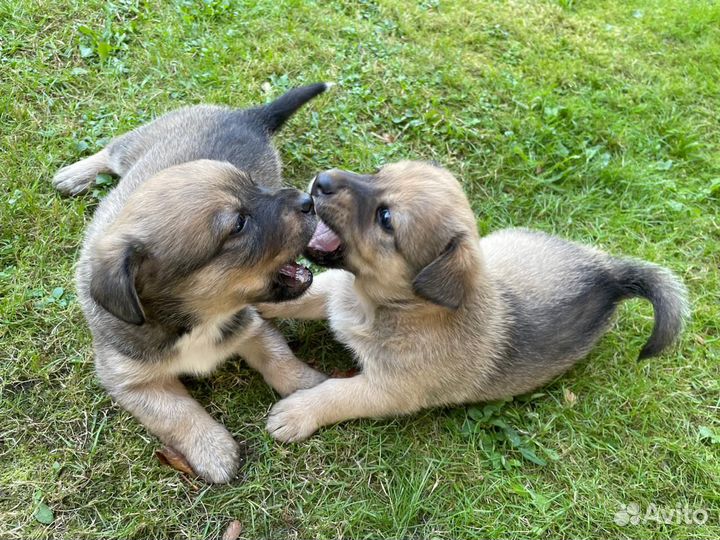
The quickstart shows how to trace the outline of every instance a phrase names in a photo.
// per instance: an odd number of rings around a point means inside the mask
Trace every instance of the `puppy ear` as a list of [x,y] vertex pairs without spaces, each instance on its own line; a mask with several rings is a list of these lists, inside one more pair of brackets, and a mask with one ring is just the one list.
[[142,249],[137,243],[130,242],[118,248],[106,250],[93,264],[90,291],[91,297],[106,310],[118,318],[128,323],[141,325],[146,321],[135,286],[135,282],[139,268],[143,258]]
[[452,310],[458,310],[470,288],[470,273],[472,269],[471,257],[468,251],[467,240],[463,234],[459,234],[450,241],[439,256],[421,270],[412,282],[413,290],[418,296],[436,304]]

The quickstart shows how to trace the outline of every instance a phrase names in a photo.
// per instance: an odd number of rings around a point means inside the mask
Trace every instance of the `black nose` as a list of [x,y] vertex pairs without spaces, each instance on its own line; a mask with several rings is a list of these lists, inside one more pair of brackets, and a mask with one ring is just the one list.
[[312,191],[313,195],[317,195],[319,191],[323,194],[328,195],[332,194],[336,192],[336,188],[331,174],[327,172],[322,172],[317,175],[315,180],[313,184]]
[[309,213],[313,211],[314,207],[313,199],[310,195],[306,193],[302,193],[299,198],[299,204],[300,210],[304,213]]

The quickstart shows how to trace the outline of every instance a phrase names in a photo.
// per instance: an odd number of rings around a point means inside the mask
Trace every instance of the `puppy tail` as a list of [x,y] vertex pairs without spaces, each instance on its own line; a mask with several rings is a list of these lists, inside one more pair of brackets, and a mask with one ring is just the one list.
[[689,311],[686,288],[680,279],[667,269],[647,262],[631,260],[620,260],[617,269],[617,278],[622,291],[627,297],[642,297],[647,299],[652,303],[654,311],[654,327],[651,335],[639,354],[639,360],[658,355],[676,340],[680,333]]
[[301,107],[313,98],[329,89],[334,83],[318,83],[292,89],[274,101],[264,106],[255,109],[262,124],[264,129],[272,135],[277,132],[292,115]]

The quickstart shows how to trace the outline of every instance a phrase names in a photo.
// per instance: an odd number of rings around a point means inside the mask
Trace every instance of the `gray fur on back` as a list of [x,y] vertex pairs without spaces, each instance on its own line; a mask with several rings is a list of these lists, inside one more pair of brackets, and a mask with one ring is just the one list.
[[177,376],[208,374],[229,357],[240,356],[282,395],[315,385],[326,377],[297,359],[277,331],[250,306],[257,301],[278,301],[301,294],[310,283],[306,272],[294,281],[284,280],[283,261],[294,261],[308,242],[317,223],[307,196],[298,190],[281,186],[281,165],[270,138],[302,105],[329,88],[325,82],[292,89],[269,104],[244,110],[204,105],[174,111],[111,141],[105,149],[57,171],[52,184],[67,195],[77,195],[92,186],[99,172],[121,175],[118,185],[101,201],[86,232],[76,275],[78,298],[92,332],[97,377],[113,398],[162,440],[182,454],[196,473],[210,482],[229,482],[239,466],[239,448],[231,434],[192,399]]
[[94,243],[112,224],[124,207],[128,198],[142,183],[168,167],[200,159],[227,161],[269,187],[279,187],[281,183],[281,165],[277,152],[271,144],[270,134],[257,125],[249,110],[235,110],[218,106],[200,105],[171,112],[150,123],[114,139],[108,146],[110,168],[122,177],[117,186],[101,201],[87,230],[76,273],[76,283],[79,299],[90,326],[94,329],[96,349],[122,350],[136,341],[144,344],[138,350],[155,351],[169,350],[175,342],[176,336],[169,337],[164,329],[146,325],[141,329],[121,322],[98,306],[91,296],[90,289]]
[[534,231],[514,229],[500,230],[482,239],[477,234],[475,216],[457,180],[448,172],[430,163],[405,161],[387,165],[374,174],[365,175],[334,169],[318,174],[312,188],[317,214],[342,244],[331,251],[320,250],[319,262],[340,268],[319,275],[306,295],[294,301],[262,308],[264,316],[311,318],[327,317],[337,338],[352,350],[362,371],[350,379],[332,379],[283,399],[272,408],[267,425],[272,437],[284,441],[302,440],[322,426],[353,418],[405,414],[427,407],[493,400],[525,394],[559,375],[587,355],[608,328],[618,303],[628,297],[643,297],[653,302],[655,327],[640,357],[658,354],[679,336],[687,297],[681,281],[668,270],[647,262],[617,258],[592,248]]
[[[480,245],[487,264],[488,273],[506,307],[506,321],[507,348],[495,363],[496,374],[489,382],[491,386],[520,387],[550,379],[566,370],[589,352],[611,324],[618,302],[629,297],[659,295],[667,300],[665,306],[654,305],[661,319],[673,319],[663,330],[662,347],[656,347],[655,354],[674,339],[679,331],[686,310],[684,289],[670,272],[646,262],[615,258],[597,250],[537,231],[521,229],[505,229],[481,239]],[[648,290],[634,290],[625,277],[631,267],[636,274],[653,274],[656,278]]]
[[87,241],[110,223],[119,213],[128,197],[141,183],[162,170],[175,165],[200,159],[227,161],[269,187],[281,187],[281,163],[267,133],[258,126],[248,110],[236,110],[224,107],[208,105],[199,105],[174,111],[115,139],[108,146],[111,168],[122,177],[116,188],[101,202],[96,211],[94,220],[87,232]]

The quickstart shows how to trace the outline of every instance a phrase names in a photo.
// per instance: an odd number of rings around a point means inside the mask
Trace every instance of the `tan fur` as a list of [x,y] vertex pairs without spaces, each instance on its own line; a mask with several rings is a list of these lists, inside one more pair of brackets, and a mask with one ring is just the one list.
[[[656,307],[656,323],[663,328],[654,347],[659,350],[677,336],[685,304],[683,286],[670,272],[648,263],[614,258],[599,251],[535,232],[516,229],[498,232],[479,240],[474,216],[458,183],[448,171],[427,163],[403,162],[386,166],[372,176],[333,170],[325,173],[334,183],[330,193],[314,191],[318,215],[342,238],[344,246],[343,265],[347,270],[330,270],[320,275],[305,295],[294,301],[258,307],[265,317],[327,318],[336,337],[353,351],[362,373],[346,380],[328,380],[312,388],[298,391],[275,404],[266,423],[271,435],[282,442],[304,440],[322,426],[353,418],[406,414],[428,407],[498,399],[527,392],[560,374],[585,355],[606,329],[617,302],[629,296],[648,296]],[[387,207],[392,210],[394,229],[391,235],[374,221],[374,208]]]
[[[135,416],[165,443],[178,449],[200,475],[213,482],[227,482],[233,477],[238,463],[238,448],[232,436],[189,396],[177,378],[181,375],[203,376],[210,373],[232,355],[241,355],[280,395],[285,396],[300,388],[308,388],[324,380],[324,376],[297,359],[287,346],[281,334],[255,314],[248,302],[268,286],[268,280],[280,262],[294,255],[290,248],[277,254],[271,253],[250,268],[207,262],[201,271],[154,280],[152,276],[159,270],[155,265],[193,260],[212,243],[213,219],[238,205],[226,190],[237,182],[238,170],[226,163],[202,160],[167,169],[147,181],[134,192],[105,234],[85,248],[93,260],[119,260],[129,238],[154,244],[153,255],[144,262],[136,282],[146,318],[153,318],[153,301],[162,306],[163,298],[176,295],[197,320],[191,331],[178,339],[171,356],[161,361],[141,362],[101,346],[96,357],[96,370],[101,381],[118,403]],[[232,337],[221,341],[221,326],[242,308],[247,310],[248,322]],[[289,220],[285,226],[289,237],[300,233],[298,225]],[[80,268],[79,287],[87,287],[86,271]]]
[[300,255],[316,227],[310,197],[294,189],[281,189],[280,162],[270,138],[297,108],[328,87],[322,83],[292,90],[267,105],[243,110],[203,105],[174,111],[117,138],[99,153],[59,170],[52,183],[65,194],[77,194],[90,188],[98,173],[107,172],[122,176],[117,186],[101,201],[87,230],[76,274],[78,298],[93,335],[96,373],[111,396],[164,442],[178,449],[200,476],[211,482],[230,482],[239,464],[238,446],[231,434],[190,396],[177,377],[184,375],[206,376],[228,358],[239,354],[283,396],[323,381],[326,377],[295,358],[278,331],[257,315],[252,303],[280,301],[301,294],[310,282],[309,273],[298,273],[306,279],[289,279],[286,265]]

